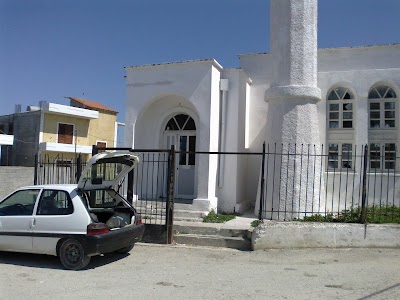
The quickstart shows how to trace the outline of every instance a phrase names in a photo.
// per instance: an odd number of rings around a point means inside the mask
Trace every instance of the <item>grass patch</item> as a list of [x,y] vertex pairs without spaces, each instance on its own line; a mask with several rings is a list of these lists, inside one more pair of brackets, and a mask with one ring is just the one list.
[[251,226],[255,228],[256,227],[263,222],[259,220],[254,220],[251,222]]
[[[376,205],[367,207],[366,218],[366,222],[370,224],[399,223],[400,223],[400,208],[395,206],[381,207]],[[304,219],[298,219],[295,221],[310,222],[321,222],[344,223],[358,223],[360,216],[361,212],[361,208],[357,207],[349,210],[344,210],[338,215],[334,215],[333,213],[329,213],[326,215],[315,215],[304,217]]]
[[203,222],[210,223],[224,223],[228,221],[232,220],[236,218],[237,214],[226,214],[224,213],[220,214],[216,214],[215,211],[212,210],[207,216],[203,217]]

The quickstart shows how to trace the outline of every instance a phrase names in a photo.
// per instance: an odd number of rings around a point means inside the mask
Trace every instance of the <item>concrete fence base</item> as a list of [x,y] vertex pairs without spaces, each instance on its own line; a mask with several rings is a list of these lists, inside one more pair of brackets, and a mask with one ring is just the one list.
[[266,222],[258,226],[252,233],[252,250],[271,249],[304,248],[356,248],[360,247],[369,248],[400,248],[400,225],[394,224],[389,224],[379,225],[373,224],[369,225],[357,224],[329,223],[278,222],[277,222]]

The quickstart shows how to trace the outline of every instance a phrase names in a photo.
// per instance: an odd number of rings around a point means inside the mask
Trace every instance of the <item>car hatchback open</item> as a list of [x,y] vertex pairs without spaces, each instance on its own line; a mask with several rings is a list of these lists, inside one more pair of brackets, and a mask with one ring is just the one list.
[[141,240],[144,232],[144,226],[134,207],[123,198],[117,191],[123,179],[134,166],[140,161],[135,154],[116,152],[108,153],[104,152],[93,156],[88,162],[77,185],[42,185],[23,187],[8,196],[0,202],[0,251],[9,251],[57,255],[65,268],[74,270],[78,270],[87,266],[92,256],[112,252],[125,253],[130,251],[136,242]]

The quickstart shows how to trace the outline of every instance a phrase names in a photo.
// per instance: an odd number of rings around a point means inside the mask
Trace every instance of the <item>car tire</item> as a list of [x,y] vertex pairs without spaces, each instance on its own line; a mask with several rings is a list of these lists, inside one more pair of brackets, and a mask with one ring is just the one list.
[[66,269],[75,270],[79,270],[85,268],[89,264],[91,257],[87,256],[83,247],[81,243],[74,239],[68,239],[63,241],[60,247],[59,253],[59,257],[62,264]]
[[131,245],[126,247],[124,247],[115,251],[116,253],[121,254],[125,254],[129,252],[134,248],[134,244]]

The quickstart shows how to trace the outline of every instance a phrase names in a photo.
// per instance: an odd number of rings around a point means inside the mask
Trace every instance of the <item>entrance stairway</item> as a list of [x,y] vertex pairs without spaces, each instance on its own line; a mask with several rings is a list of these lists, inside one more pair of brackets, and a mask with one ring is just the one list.
[[185,204],[175,203],[174,212],[174,243],[179,244],[201,246],[231,248],[241,250],[251,250],[251,236],[253,229],[250,224],[256,218],[250,214],[247,216],[240,216],[232,220],[225,223],[204,223],[202,220],[202,212],[192,210],[191,205],[189,204]]

